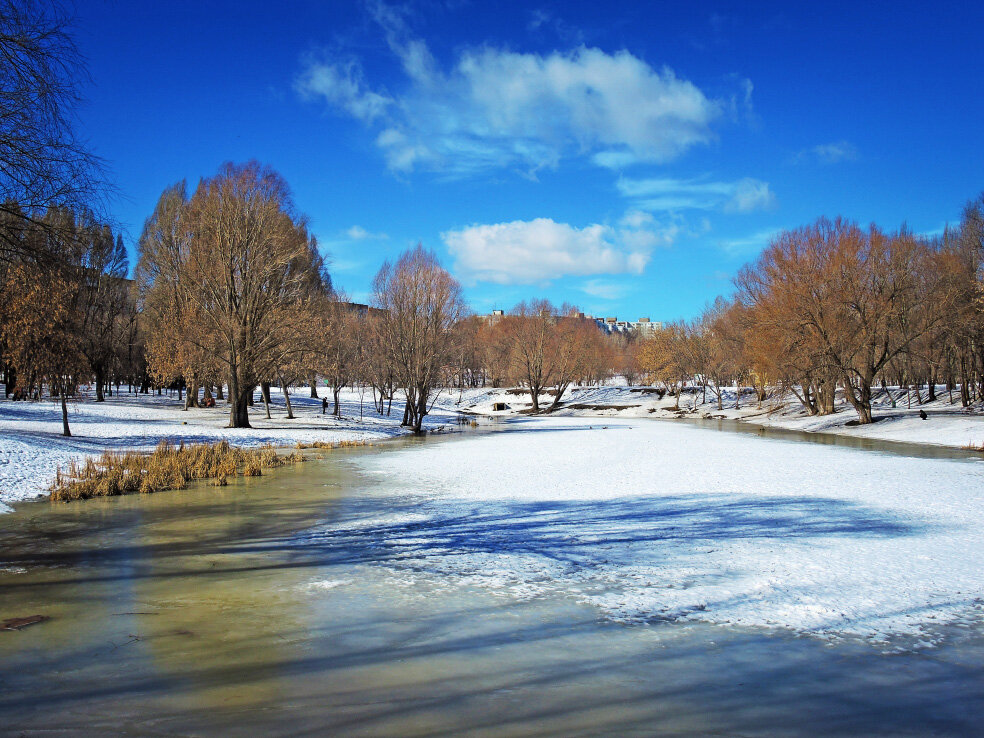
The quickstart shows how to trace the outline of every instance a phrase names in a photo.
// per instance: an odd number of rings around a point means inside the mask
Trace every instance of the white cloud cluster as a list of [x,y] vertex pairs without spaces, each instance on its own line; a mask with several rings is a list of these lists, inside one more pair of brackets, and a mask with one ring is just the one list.
[[661,233],[651,217],[641,213],[622,220],[618,227],[600,224],[594,224],[579,228],[547,218],[494,224],[476,225],[443,233],[442,238],[455,260],[455,271],[470,281],[485,281],[503,284],[525,284],[543,282],[569,275],[583,276],[599,274],[641,273],[648,262],[651,249],[673,238],[673,233]]
[[653,211],[668,211],[694,209],[703,210],[720,209],[730,213],[743,213],[772,208],[776,206],[776,198],[768,183],[754,178],[745,178],[732,182],[712,181],[697,179],[686,180],[671,178],[636,179],[623,177],[618,180],[617,187],[622,195],[633,200],[637,208]]
[[486,47],[464,50],[449,70],[442,70],[423,41],[413,37],[397,11],[382,4],[373,7],[376,20],[383,27],[390,48],[400,61],[408,83],[398,96],[368,87],[358,61],[309,60],[296,85],[301,94],[319,99],[378,130],[376,141],[392,170],[406,172],[420,168],[460,174],[512,166],[530,172],[555,165],[567,155],[588,155],[600,166],[619,167],[638,162],[663,162],[713,138],[711,125],[725,105],[710,99],[691,82],[678,78],[670,68],[656,69],[626,50],[613,53],[581,46],[570,51],[541,55]]

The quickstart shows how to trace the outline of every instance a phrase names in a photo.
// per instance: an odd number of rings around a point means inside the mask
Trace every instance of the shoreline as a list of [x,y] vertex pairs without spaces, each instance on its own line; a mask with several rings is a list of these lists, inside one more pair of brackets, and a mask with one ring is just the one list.
[[[409,435],[409,430],[399,427],[400,415],[378,416],[364,395],[347,389],[342,395],[342,418],[321,414],[321,399],[306,397],[306,387],[291,396],[296,418],[288,421],[281,391],[272,391],[271,419],[265,418],[263,405],[256,405],[252,429],[226,428],[227,411],[224,407],[184,410],[178,399],[168,396],[120,394],[100,404],[84,399],[69,406],[73,437],[60,436],[60,418],[53,403],[0,401],[0,513],[10,511],[10,503],[44,498],[58,468],[65,468],[71,460],[97,456],[107,450],[150,452],[162,440],[190,443],[226,441],[245,449],[269,444],[284,450],[311,443],[376,443]],[[567,417],[678,420],[702,422],[724,421],[767,430],[796,432],[819,436],[898,443],[910,447],[947,448],[962,451],[970,458],[984,455],[984,407],[950,405],[942,395],[934,403],[892,408],[881,393],[874,403],[876,422],[866,426],[846,425],[857,416],[841,397],[832,416],[807,416],[794,398],[778,402],[772,397],[759,406],[754,397],[741,392],[747,403],[740,410],[734,410],[735,388],[725,390],[725,409],[718,410],[714,396],[693,408],[694,392],[684,396],[677,411],[674,397],[660,397],[652,387],[605,386],[571,388],[558,409],[536,416],[524,412],[531,406],[528,393],[517,393],[515,388],[482,388],[442,391],[425,423],[425,432],[455,433],[464,418],[481,417],[490,419]],[[927,412],[927,420],[919,419],[920,410]],[[507,410],[492,409],[503,403]],[[544,394],[544,404],[553,400]]]
[[[0,513],[9,512],[13,503],[48,498],[47,489],[59,469],[109,451],[151,452],[162,439],[177,443],[212,443],[224,440],[237,447],[250,448],[271,445],[279,449],[296,450],[297,444],[328,443],[376,443],[409,435],[411,431],[400,427],[401,411],[389,416],[377,416],[370,402],[364,402],[360,419],[360,393],[347,391],[342,394],[342,418],[321,414],[321,399],[307,397],[307,388],[290,394],[295,418],[287,419],[282,392],[271,390],[271,419],[267,419],[261,403],[251,415],[252,428],[242,429],[227,428],[228,412],[226,407],[183,409],[183,404],[174,397],[123,393],[96,404],[88,395],[68,406],[72,437],[61,436],[61,418],[55,403],[0,400]],[[442,404],[424,421],[427,432],[454,430],[455,412],[448,412]]]
[[[651,418],[655,419],[708,421],[725,420],[773,430],[785,430],[820,435],[886,441],[922,446],[950,448],[979,454],[984,443],[984,405],[979,403],[966,408],[950,404],[944,397],[909,408],[891,407],[882,394],[873,403],[875,422],[865,425],[848,425],[858,417],[849,404],[840,397],[832,415],[809,416],[793,396],[781,401],[769,397],[761,406],[750,395],[739,410],[734,410],[735,388],[726,389],[725,409],[718,410],[710,391],[707,402],[691,410],[692,394],[681,399],[680,410],[674,410],[675,399],[670,397],[659,398],[645,387],[576,387],[566,395],[562,405],[552,412],[540,414],[545,417]],[[486,390],[486,397],[464,409],[477,414],[490,417],[520,416],[530,406],[529,395],[516,395],[506,389]],[[497,402],[511,406],[505,411],[491,410]],[[926,412],[927,420],[919,418],[920,409]]]

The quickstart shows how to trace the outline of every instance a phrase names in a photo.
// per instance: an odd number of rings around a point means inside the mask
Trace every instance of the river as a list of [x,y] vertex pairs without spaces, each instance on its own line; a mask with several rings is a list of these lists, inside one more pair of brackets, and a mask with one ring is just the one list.
[[[524,546],[502,538],[503,523],[474,518],[466,536],[497,526],[495,547],[486,541],[448,542],[462,536],[462,522],[429,507],[433,480],[401,497],[416,477],[380,473],[429,452],[475,459],[470,443],[509,463],[509,449],[500,445],[535,427],[529,422],[494,432],[331,452],[325,461],[314,461],[229,485],[69,504],[25,503],[0,519],[0,618],[44,614],[51,620],[18,631],[0,632],[0,733],[7,735],[497,735],[734,735],[978,734],[984,702],[984,639],[979,620],[945,621],[931,628],[931,648],[903,648],[862,637],[818,637],[790,628],[680,617],[614,618],[598,588],[611,576],[570,557],[559,572],[483,579],[475,569],[493,553],[554,558],[559,544]],[[981,469],[969,454],[865,441],[866,449],[839,449],[851,457],[898,459],[933,472],[938,464],[961,476]],[[619,425],[570,421],[564,440],[572,454],[583,454]],[[724,426],[683,431],[687,452],[735,429]],[[784,454],[818,439],[785,436],[779,442]],[[683,426],[649,420],[672,435]],[[542,538],[543,528],[524,527],[524,536]],[[570,555],[597,556],[597,548],[581,548]],[[484,516],[495,500],[467,513]],[[771,440],[747,436],[741,443],[766,444]],[[623,427],[638,434],[643,421]]]

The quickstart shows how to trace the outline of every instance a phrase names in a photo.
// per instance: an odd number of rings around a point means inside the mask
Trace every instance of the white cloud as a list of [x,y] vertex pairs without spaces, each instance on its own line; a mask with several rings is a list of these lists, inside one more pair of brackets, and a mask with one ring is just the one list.
[[307,66],[304,72],[295,82],[295,88],[302,96],[310,98],[321,97],[334,107],[339,108],[363,122],[370,123],[383,116],[394,101],[386,96],[367,89],[364,84],[362,70],[358,63],[351,60],[343,64],[325,64],[312,61]]
[[662,178],[641,179],[619,178],[617,188],[622,195],[633,200],[637,208],[653,211],[665,211],[695,209],[709,210],[719,208],[727,212],[747,212],[775,207],[776,200],[768,183],[757,179],[747,178],[732,182]]
[[731,197],[724,203],[723,208],[726,212],[738,212],[743,213],[772,208],[776,206],[776,199],[770,188],[768,183],[750,178],[745,178],[736,183]]
[[505,284],[523,284],[543,282],[569,275],[582,276],[602,274],[641,273],[648,261],[652,248],[668,237],[652,229],[649,224],[644,228],[622,227],[594,224],[579,228],[547,218],[539,218],[534,220],[472,226],[443,233],[442,238],[455,259],[455,269],[467,279]]
[[390,237],[385,233],[381,232],[377,233],[373,233],[358,225],[354,225],[345,231],[345,235],[351,240],[357,241],[364,240],[386,240]]
[[714,138],[711,125],[724,109],[724,103],[710,99],[690,81],[680,79],[667,67],[657,69],[625,50],[613,53],[582,46],[567,52],[523,53],[489,47],[465,49],[449,69],[442,70],[423,41],[412,37],[400,13],[379,3],[372,10],[406,76],[405,89],[394,95],[368,88],[359,64],[309,58],[296,86],[305,95],[318,97],[379,131],[376,140],[391,169],[402,173],[421,168],[459,175],[508,166],[531,172],[554,165],[567,156],[589,156],[599,166],[619,168],[637,162],[664,162]]
[[840,141],[817,145],[803,150],[794,155],[792,163],[800,163],[814,161],[824,164],[834,164],[845,161],[852,161],[858,158],[858,150],[854,145],[844,139]]

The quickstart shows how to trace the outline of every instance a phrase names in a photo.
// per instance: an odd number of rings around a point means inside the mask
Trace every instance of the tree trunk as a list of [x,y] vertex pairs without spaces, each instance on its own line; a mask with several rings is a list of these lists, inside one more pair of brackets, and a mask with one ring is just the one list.
[[216,387],[216,394],[215,396],[217,401],[221,401],[225,399],[224,394],[223,386],[222,382],[219,382]]
[[960,362],[960,370],[961,374],[960,379],[960,395],[962,407],[967,407],[970,405],[969,382],[966,359],[965,357],[961,357]]
[[282,379],[281,382],[282,391],[284,395],[287,412],[287,419],[294,419],[287,383]]
[[539,400],[538,402],[539,392],[540,388],[531,385],[530,389],[530,393],[532,401],[532,412],[535,414],[539,413]]
[[63,387],[60,395],[61,409],[63,428],[63,436],[68,437],[72,436],[69,426],[67,407],[67,401],[66,397],[67,393]]
[[198,407],[198,392],[199,386],[197,378],[193,376],[189,385],[188,384],[185,405],[185,410],[194,407]]
[[94,375],[95,375],[96,398],[96,402],[104,402],[105,400],[103,389],[104,383],[104,369],[101,363],[93,366]]
[[861,425],[873,423],[871,405],[871,388],[870,381],[863,378],[859,378],[858,385],[856,389],[850,381],[845,381],[845,390],[849,400],[858,414],[858,421]]
[[413,428],[415,433],[420,433],[422,428],[423,419],[427,414],[427,403],[429,392],[424,390],[418,390],[417,406]]
[[332,415],[338,418],[341,418],[340,407],[340,391],[341,387],[332,387],[333,400],[334,404]]
[[557,393],[548,411],[548,412],[552,412],[560,406],[560,402],[562,397],[569,385],[565,384],[562,385],[558,384],[557,389]]
[[314,399],[320,399],[318,394],[317,387],[316,378],[312,376],[309,380],[310,392],[310,397]]
[[270,382],[262,382],[260,386],[261,392],[261,397],[265,407],[266,419],[271,419],[270,404],[271,404],[270,393]]
[[230,423],[229,427],[236,428],[251,428],[248,417],[248,401],[249,397],[252,393],[252,388],[240,390],[240,386],[237,378],[233,377],[229,382],[230,406]]

